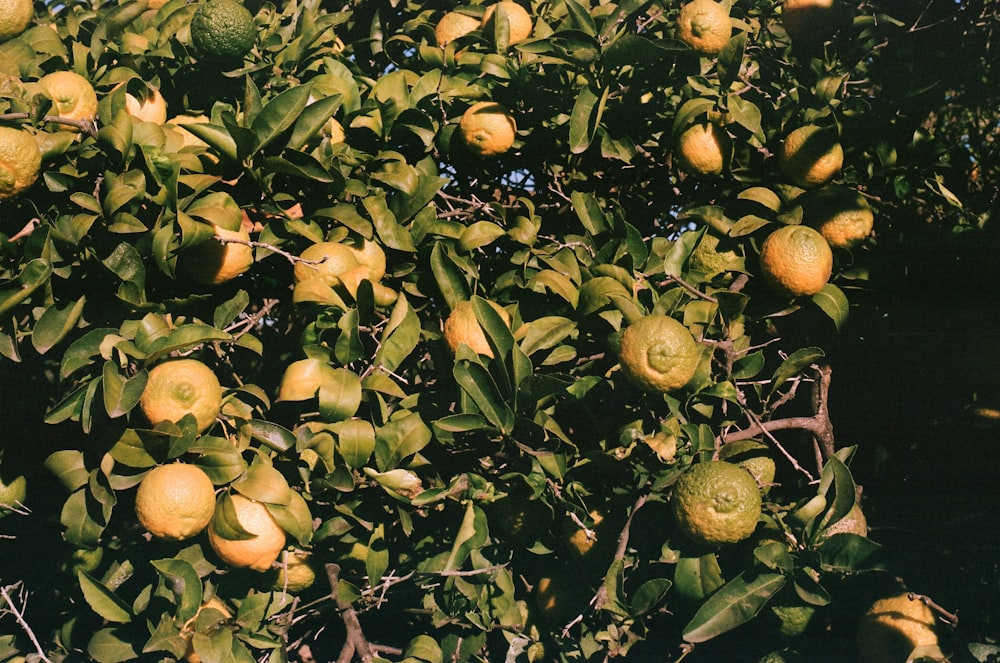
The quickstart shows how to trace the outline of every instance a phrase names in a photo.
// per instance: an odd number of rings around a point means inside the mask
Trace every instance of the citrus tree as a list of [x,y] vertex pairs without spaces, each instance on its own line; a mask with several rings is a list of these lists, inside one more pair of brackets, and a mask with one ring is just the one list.
[[[150,0],[41,6],[14,0],[0,10],[0,367],[13,434],[33,442],[8,445],[2,466],[4,517],[0,657],[31,656],[39,660],[202,660],[596,661],[694,656],[762,621],[779,637],[832,629],[842,580],[892,567],[868,531],[851,465],[856,442],[836,438],[828,400],[838,331],[848,324],[850,293],[865,287],[881,245],[903,236],[915,212],[957,228],[974,228],[988,203],[968,175],[995,175],[995,155],[919,128],[925,117],[902,111],[912,93],[893,68],[926,20],[908,8],[798,0],[643,2],[354,3]],[[944,656],[933,600],[920,598],[920,638],[908,641],[873,607],[861,648],[868,661]],[[969,13],[969,33],[983,35],[982,17]]]

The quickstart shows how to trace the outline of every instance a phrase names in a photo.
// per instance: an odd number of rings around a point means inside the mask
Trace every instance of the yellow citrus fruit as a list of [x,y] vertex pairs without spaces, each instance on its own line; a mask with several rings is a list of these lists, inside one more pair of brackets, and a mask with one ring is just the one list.
[[671,500],[672,511],[681,530],[694,542],[711,547],[738,542],[747,538],[754,532],[761,513],[761,494],[756,482],[748,472],[736,465],[723,461],[709,461],[695,464],[681,476],[674,485]]
[[464,112],[460,120],[459,131],[468,149],[478,156],[494,156],[507,152],[513,145],[517,129],[515,120],[505,107],[496,102],[482,101],[474,104]]
[[728,10],[721,4],[713,0],[694,0],[682,7],[677,20],[677,33],[679,38],[694,50],[705,55],[716,55],[728,42],[732,33],[732,25]]
[[765,494],[774,482],[776,471],[776,466],[771,446],[757,440],[749,439],[726,444],[719,450],[719,459],[736,464],[749,472],[754,478]]
[[589,512],[590,527],[587,529],[581,528],[571,520],[564,521],[563,537],[569,551],[574,558],[585,559],[593,557],[603,557],[605,552],[610,552],[610,547],[616,543],[616,533],[612,529],[605,513],[599,509],[594,509]]
[[223,618],[212,628],[208,629],[208,633],[214,632],[219,627],[227,620],[232,617],[232,613],[228,608],[218,597],[214,596],[199,607],[194,617],[187,620],[181,630],[180,634],[187,644],[184,659],[188,663],[201,663],[201,658],[195,651],[193,645],[193,636],[196,630],[198,618],[205,609],[212,609],[219,612]]
[[720,127],[714,123],[706,122],[693,125],[685,130],[678,138],[676,149],[680,169],[693,175],[709,176],[721,174],[728,164],[731,153],[731,142],[728,134]]
[[[464,345],[468,347],[478,354],[490,357],[494,356],[485,334],[476,317],[472,302],[465,300],[457,304],[445,321],[443,329],[446,342],[453,353],[457,351],[459,346]],[[509,326],[511,321],[510,315],[498,303],[486,300],[489,305],[493,308],[505,323]]]
[[437,43],[439,47],[444,48],[448,43],[473,31],[479,28],[481,23],[481,19],[456,11],[448,12],[440,19],[435,28],[435,34]]
[[[178,269],[198,283],[206,285],[218,285],[229,281],[248,271],[254,263],[253,248],[249,245],[250,239],[249,232],[243,227],[235,231],[229,230],[214,226],[214,236],[219,239],[210,239],[187,249],[179,258]],[[222,242],[218,240],[235,240]]]
[[806,46],[810,46],[821,43],[834,34],[838,21],[838,16],[835,0],[784,0],[782,5],[781,20],[786,32],[794,43]]
[[41,153],[38,142],[33,135],[25,131],[8,127],[0,127],[0,199],[5,199],[19,194],[30,187],[37,179],[41,165]]
[[834,248],[850,249],[865,241],[871,234],[874,224],[874,214],[864,197],[857,192],[847,188],[830,186],[820,189],[803,198],[803,222],[819,231]]
[[272,569],[270,573],[273,577],[271,583],[271,588],[276,591],[282,591],[292,593],[299,593],[313,586],[317,578],[317,568],[311,558],[310,553],[298,550],[288,552],[279,562],[282,566],[278,569]]
[[139,485],[135,501],[135,512],[141,525],[154,536],[158,538],[178,541],[187,539],[201,532],[209,524],[215,510],[215,488],[207,474],[194,465],[179,462],[159,466],[148,472]]
[[701,352],[691,333],[683,324],[666,315],[652,314],[644,317],[624,329],[621,334],[618,355],[623,372],[630,381],[647,392],[663,393],[679,389],[687,384],[693,376],[701,357]]
[[241,4],[233,0],[209,0],[199,5],[191,20],[190,27],[191,40],[200,57],[209,62],[224,65],[238,64],[256,43],[257,31],[252,14]]
[[86,122],[93,122],[97,114],[98,102],[95,90],[90,82],[82,76],[74,72],[68,71],[60,71],[45,75],[39,80],[39,84],[44,93],[52,102],[52,114],[59,117],[72,120]]
[[[125,111],[138,120],[163,125],[167,119],[167,109],[166,102],[159,90],[149,85],[144,95],[140,98],[126,91],[125,96]],[[112,92],[122,87],[125,83],[119,83],[113,88]]]
[[781,294],[793,297],[810,296],[819,292],[828,281],[832,273],[833,259],[832,250],[827,242],[819,232],[809,227],[798,225],[788,225],[775,230],[764,240],[760,252],[760,265],[764,277],[771,287]]
[[916,647],[931,647],[939,644],[934,613],[925,603],[904,593],[875,601],[861,621],[858,630],[858,643],[862,659],[866,663],[904,663]]
[[279,388],[277,401],[300,401],[314,398],[323,384],[332,384],[336,377],[335,369],[326,362],[315,358],[308,358],[296,361],[286,367]]
[[5,483],[0,478],[0,519],[12,512],[21,508],[26,497],[27,493],[27,484],[26,479],[22,474]]
[[843,149],[835,132],[815,125],[807,125],[794,130],[785,138],[779,154],[779,165],[785,176],[794,184],[803,188],[814,188],[827,184],[840,170],[843,164],[844,156]]
[[868,536],[868,527],[867,520],[859,504],[855,504],[849,512],[839,520],[835,522],[825,529],[820,535],[817,542],[822,542],[838,533],[850,533],[866,537]]
[[320,242],[307,247],[301,254],[293,269],[293,275],[296,283],[317,279],[331,287],[339,284],[342,275],[362,265],[356,251],[350,246],[344,243],[334,242]]
[[497,7],[502,7],[507,17],[509,28],[509,45],[517,44],[529,38],[532,30],[532,19],[527,10],[517,3],[509,0],[505,0],[487,7],[482,18],[482,27],[488,34],[492,34],[494,30],[493,20]]
[[784,636],[793,637],[804,635],[811,625],[816,614],[816,609],[813,605],[777,605],[769,606],[770,612],[775,619],[778,633]]
[[0,0],[0,41],[5,41],[21,34],[34,19],[34,6],[32,0]]
[[271,568],[272,563],[276,561],[286,542],[286,534],[275,520],[265,505],[238,494],[232,494],[231,499],[237,518],[242,527],[255,536],[249,539],[233,540],[222,537],[214,528],[214,521],[208,526],[208,538],[211,546],[220,559],[231,566],[247,568],[262,572]]
[[740,256],[738,252],[732,249],[720,248],[722,241],[719,237],[710,232],[706,232],[701,239],[689,257],[689,268],[710,275],[739,268],[741,264]]
[[181,128],[184,125],[209,123],[210,119],[204,115],[188,115],[182,114],[169,119],[166,124],[170,126],[181,139],[182,143],[182,148],[187,147],[197,147],[204,148],[209,145],[191,132]]
[[671,462],[675,459],[677,452],[677,437],[662,431],[651,435],[644,436],[642,440],[650,449],[656,453],[660,460],[667,463]]
[[222,393],[221,386],[214,372],[202,362],[194,359],[176,359],[159,364],[149,371],[148,380],[139,403],[141,410],[151,424],[155,425],[165,421],[177,422],[188,413],[195,417],[199,432],[205,431],[215,422],[221,407]]

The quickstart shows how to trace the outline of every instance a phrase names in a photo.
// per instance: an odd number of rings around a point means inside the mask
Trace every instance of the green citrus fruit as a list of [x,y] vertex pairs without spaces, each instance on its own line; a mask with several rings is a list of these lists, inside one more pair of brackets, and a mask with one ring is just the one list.
[[664,393],[679,389],[688,383],[693,376],[701,357],[700,348],[687,328],[675,319],[661,314],[652,314],[644,317],[624,329],[621,334],[618,355],[623,372],[629,380],[642,389],[654,393]]
[[736,464],[749,472],[754,478],[765,494],[774,482],[776,467],[773,453],[770,446],[758,440],[749,440],[743,440],[724,445],[719,452],[719,459]]
[[225,65],[238,64],[254,45],[257,35],[257,30],[252,15],[243,5],[233,0],[209,0],[199,6],[191,20],[190,30],[192,41],[200,56],[207,61]]
[[31,133],[9,127],[0,127],[0,200],[17,195],[29,188],[37,179],[41,165],[41,153],[38,142]]
[[25,477],[21,475],[6,483],[0,480],[0,517],[7,515],[15,510],[20,509],[26,497],[27,491],[27,483]]
[[723,461],[710,461],[696,464],[683,474],[674,485],[671,501],[672,510],[681,530],[693,541],[711,547],[740,541],[749,537],[755,531],[761,512],[761,494],[756,482],[748,472],[736,465]]
[[710,232],[706,232],[690,255],[689,260],[689,267],[693,270],[705,273],[707,276],[741,268],[741,257],[737,251],[720,246],[723,240]]

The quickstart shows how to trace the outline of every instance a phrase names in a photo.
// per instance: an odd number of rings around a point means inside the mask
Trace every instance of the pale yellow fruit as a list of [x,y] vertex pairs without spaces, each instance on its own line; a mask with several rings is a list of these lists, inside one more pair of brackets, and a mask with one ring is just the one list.
[[779,164],[782,171],[793,184],[803,188],[813,188],[825,185],[842,169],[844,158],[843,149],[835,132],[815,125],[806,125],[791,132],[784,140],[779,155]]
[[653,393],[665,393],[679,389],[687,384],[693,376],[701,357],[701,352],[689,330],[677,320],[663,314],[652,314],[644,317],[625,328],[621,333],[618,354],[623,373],[631,382],[645,391]]
[[321,129],[321,134],[333,144],[341,143],[345,141],[346,135],[342,124],[334,118],[330,118],[323,126]]
[[[451,351],[455,353],[461,345],[465,345],[478,354],[490,357],[494,356],[485,334],[476,317],[472,302],[467,300],[457,304],[444,323],[444,337]],[[486,300],[489,305],[494,309],[505,323],[509,326],[511,320],[509,314],[498,303]]]
[[213,522],[209,524],[208,531],[209,543],[219,558],[231,566],[247,568],[262,572],[267,571],[276,560],[286,544],[286,534],[277,523],[265,505],[234,493],[230,498],[238,520],[243,528],[255,536],[249,539],[235,540],[226,539],[216,532]]
[[0,200],[15,196],[29,188],[37,180],[41,164],[41,153],[38,142],[32,134],[25,131],[9,127],[0,127]]
[[509,26],[509,45],[517,44],[529,38],[532,30],[532,19],[527,10],[517,3],[509,0],[504,1],[488,6],[485,11],[482,18],[482,27],[488,34],[492,34],[494,27],[493,18],[498,6],[503,8],[506,14]]
[[460,120],[459,131],[468,149],[478,156],[493,156],[505,153],[513,146],[517,129],[515,120],[505,107],[496,102],[482,101],[474,104],[464,112]]
[[346,244],[337,242],[319,242],[308,247],[299,255],[300,260],[295,262],[293,273],[296,283],[316,279],[331,287],[340,284],[341,276],[347,272],[360,266],[360,261],[354,248]]
[[481,19],[456,11],[452,11],[447,13],[440,19],[435,28],[435,34],[437,43],[439,47],[444,48],[448,43],[473,31],[479,28],[481,24]]
[[728,10],[722,5],[714,0],[694,0],[682,7],[677,20],[677,34],[680,39],[698,53],[706,55],[715,55],[728,43],[732,32],[732,25]]
[[98,102],[95,90],[90,82],[82,76],[72,71],[60,71],[45,75],[37,82],[45,94],[52,102],[51,114],[66,119],[91,123],[95,120],[97,114]]
[[763,275],[768,284],[780,294],[792,297],[809,296],[816,294],[827,284],[832,273],[833,261],[832,251],[828,243],[819,232],[809,227],[798,225],[786,225],[771,233],[763,242],[760,252],[760,264]]
[[221,408],[222,390],[216,374],[203,363],[194,359],[176,359],[159,364],[149,371],[148,380],[139,403],[141,410],[149,422],[154,425],[166,421],[176,422],[189,413],[195,417],[199,433],[207,430],[215,421]]
[[317,578],[317,566],[311,558],[310,553],[299,550],[287,552],[279,562],[281,567],[271,571],[272,579],[271,588],[276,591],[282,591],[292,593],[300,593],[313,586]]
[[178,262],[178,269],[189,276],[192,280],[205,285],[218,285],[229,281],[248,271],[254,263],[253,249],[250,243],[251,239],[248,231],[243,227],[235,231],[214,226],[214,236],[218,239],[211,239],[196,245],[184,251]]
[[185,463],[172,463],[159,466],[148,472],[139,485],[135,501],[135,513],[141,525],[154,536],[158,538],[178,541],[187,539],[201,532],[211,521],[215,507],[215,488],[207,474],[198,467]]
[[729,135],[720,126],[707,122],[694,125],[685,130],[678,138],[676,149],[680,169],[694,175],[708,176],[721,174],[728,165],[731,155],[731,141]]
[[851,249],[864,242],[871,235],[874,225],[874,214],[864,197],[857,192],[847,188],[831,186],[803,195],[803,222],[819,231],[833,248]]
[[332,384],[336,377],[336,370],[326,362],[315,358],[308,358],[296,361],[286,367],[279,388],[277,401],[301,401],[310,399],[315,397],[323,384]]
[[[139,98],[129,92],[125,93],[125,109],[128,114],[140,121],[163,125],[167,119],[167,107],[166,102],[159,90],[153,87],[149,86],[145,95]],[[112,88],[112,92],[120,88],[125,83],[120,83]]]
[[34,21],[34,5],[32,0],[0,0],[0,41],[5,41],[21,34]]
[[862,659],[866,663],[904,663],[916,647],[931,647],[939,644],[935,614],[925,603],[904,593],[875,601],[862,620],[858,628],[858,643]]

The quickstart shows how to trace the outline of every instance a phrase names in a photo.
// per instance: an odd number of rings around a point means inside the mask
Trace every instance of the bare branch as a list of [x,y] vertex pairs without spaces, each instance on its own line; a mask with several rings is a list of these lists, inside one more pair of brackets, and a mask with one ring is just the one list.
[[41,661],[45,663],[51,663],[51,660],[47,658],[45,651],[31,628],[25,619],[24,615],[27,599],[22,588],[20,599],[21,607],[19,609],[12,599],[8,591],[18,586],[16,585],[0,586],[0,595],[9,607],[8,609],[34,646]]

